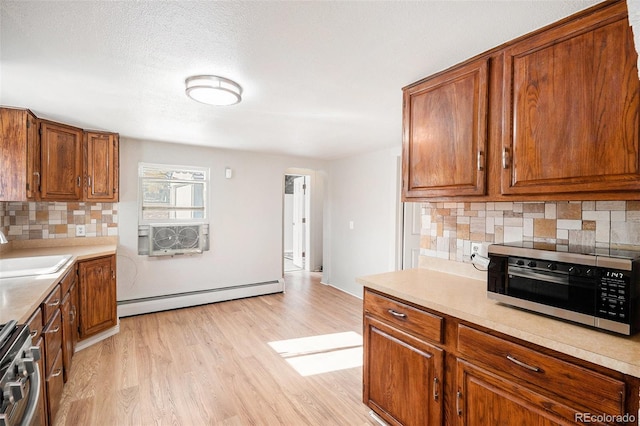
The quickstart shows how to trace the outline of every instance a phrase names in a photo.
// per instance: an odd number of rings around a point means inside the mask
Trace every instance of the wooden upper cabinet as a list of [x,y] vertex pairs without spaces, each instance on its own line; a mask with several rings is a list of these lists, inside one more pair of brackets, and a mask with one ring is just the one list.
[[488,120],[488,56],[440,74],[404,89],[403,116],[403,198],[408,199],[426,197],[473,195],[484,195],[486,191],[487,126]]
[[26,109],[0,107],[0,153],[2,157],[2,167],[0,171],[0,201],[70,201],[117,202],[119,189],[119,137],[117,133],[107,132],[87,131],[71,126],[37,118],[32,112]]
[[40,200],[40,139],[38,133],[38,120],[28,109],[0,108],[0,152],[2,156],[2,166],[0,170],[0,201],[13,201]]
[[503,115],[505,125],[502,144],[503,156],[501,187],[502,194],[547,194],[580,192],[627,191],[640,189],[639,103],[640,83],[638,78],[637,57],[628,20],[625,2],[619,2],[582,18],[570,21],[509,46],[505,51]]
[[78,201],[82,199],[82,149],[83,133],[82,129],[42,120],[41,127],[41,149],[42,171],[41,195],[43,200]]
[[84,155],[86,168],[85,177],[85,199],[88,201],[107,201],[114,202],[118,201],[118,192],[119,170],[118,158],[119,154],[119,144],[118,135],[113,133],[95,132],[85,132],[84,151]]

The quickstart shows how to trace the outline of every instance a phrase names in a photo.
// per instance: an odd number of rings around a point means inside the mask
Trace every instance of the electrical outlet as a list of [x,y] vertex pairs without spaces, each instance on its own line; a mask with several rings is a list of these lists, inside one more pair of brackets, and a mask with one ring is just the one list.
[[472,242],[471,245],[471,255],[477,254],[478,255],[484,257],[488,257],[488,243],[476,243]]
[[76,231],[76,236],[78,237],[82,237],[86,236],[86,230],[85,225],[76,225],[75,229]]

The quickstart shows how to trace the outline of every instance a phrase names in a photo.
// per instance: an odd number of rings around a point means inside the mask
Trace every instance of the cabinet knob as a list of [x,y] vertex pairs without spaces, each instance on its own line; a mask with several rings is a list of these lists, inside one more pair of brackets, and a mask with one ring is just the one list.
[[483,153],[482,151],[478,151],[477,156],[477,169],[478,171],[482,171],[483,169],[483,163],[482,159]]

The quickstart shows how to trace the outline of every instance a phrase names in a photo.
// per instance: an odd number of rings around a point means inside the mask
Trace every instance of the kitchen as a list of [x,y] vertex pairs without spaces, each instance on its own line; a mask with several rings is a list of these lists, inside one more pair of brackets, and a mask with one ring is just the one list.
[[[114,42],[96,23],[107,18],[83,6],[89,19],[73,25],[83,35],[83,41],[61,30],[65,23],[58,5],[22,10],[15,2],[3,2],[3,67],[2,104],[32,108],[37,116],[90,129],[97,126],[120,134],[120,190],[118,204],[88,207],[87,238],[117,237],[118,297],[129,294],[132,299],[160,295],[161,287],[186,278],[190,291],[278,281],[282,278],[282,177],[290,167],[316,172],[316,188],[312,182],[311,194],[321,194],[322,282],[362,297],[362,286],[355,277],[398,269],[398,215],[401,108],[400,88],[595,3],[577,2],[549,13],[555,17],[535,15],[537,8],[530,4],[515,4],[511,13],[521,13],[523,20],[503,23],[511,28],[498,36],[485,28],[475,30],[495,38],[483,41],[484,45],[462,47],[431,69],[425,68],[425,57],[438,57],[437,52],[426,56],[420,49],[399,61],[408,71],[391,86],[390,98],[379,103],[392,105],[387,117],[371,123],[366,115],[378,112],[366,94],[370,88],[388,78],[382,75],[362,86],[349,80],[349,98],[362,99],[364,116],[351,115],[346,118],[315,111],[314,101],[301,82],[294,87],[310,115],[289,113],[308,127],[324,114],[330,123],[332,119],[356,123],[357,134],[344,133],[347,130],[335,127],[335,134],[328,134],[316,128],[321,142],[307,143],[304,125],[287,156],[276,150],[265,153],[265,145],[245,146],[246,141],[234,133],[246,136],[246,128],[236,110],[251,101],[250,86],[244,87],[243,102],[227,110],[215,109],[212,113],[183,96],[184,86],[171,89],[180,93],[176,108],[192,108],[192,116],[185,118],[191,129],[170,126],[170,115],[162,115],[164,104],[143,81],[132,87],[126,81],[127,73],[118,78],[96,78],[100,75],[97,64],[92,69],[96,73],[76,76],[67,66],[91,57],[98,38],[109,45]],[[556,239],[571,240],[572,237],[600,243],[638,244],[624,239],[634,235],[636,206],[632,201],[579,200],[579,207],[560,198],[533,206],[518,201],[474,202],[468,208],[452,204],[422,206],[421,267],[440,257],[463,263],[470,254],[471,241],[506,241],[517,237],[548,238],[554,225]],[[209,167],[211,249],[201,256],[156,259],[139,256],[138,162]],[[15,240],[77,234],[75,219],[88,206],[65,202],[47,203],[48,216],[36,203],[3,203],[4,230],[15,248]],[[146,106],[149,116],[164,118],[152,120],[136,114],[135,126],[115,125],[118,111],[95,104],[96,117],[77,119],[88,106],[81,92],[64,108],[64,114],[55,99],[71,97],[54,91],[76,77],[93,99],[107,99],[122,85],[138,96],[133,106],[121,105],[124,114],[133,114],[140,97],[149,97],[157,103]],[[325,28],[320,24],[324,15],[339,11],[316,11],[320,4],[300,5],[298,21],[291,10],[272,10],[263,3],[257,11],[275,20],[274,16],[290,16],[292,30],[307,35],[299,23],[311,18],[313,28]],[[151,55],[145,43],[167,43],[172,49],[177,47],[165,36],[146,41],[147,34],[128,33],[133,43],[118,45],[125,52],[133,48],[140,59]],[[33,59],[22,56],[40,57],[50,63],[50,80],[59,84],[35,80],[43,86],[28,85],[20,79],[34,69]],[[26,26],[26,15],[43,20],[37,27],[46,29],[50,15],[59,18],[51,31],[51,45],[45,45]],[[388,57],[406,42],[391,19],[383,40],[378,40]],[[204,139],[224,140],[217,148],[179,144],[188,130],[201,129],[204,125]],[[270,134],[280,134],[264,116],[252,116],[254,126],[267,136],[243,138],[262,143],[270,142]],[[489,17],[505,6],[501,3],[484,4],[485,10],[473,10],[484,17],[477,25],[494,26]],[[330,80],[337,77],[330,59],[283,65],[321,66]],[[367,152],[354,155],[357,144],[366,139],[380,141],[381,128],[387,141]],[[318,36],[349,40],[339,18],[332,29],[337,33],[320,32]],[[158,26],[172,24],[165,20],[186,18],[180,7],[158,18]],[[54,49],[71,43],[75,55],[61,62]],[[271,57],[289,57],[277,49],[276,41],[265,50]],[[162,67],[175,67],[171,50],[160,62]],[[285,107],[276,92],[270,100],[276,112]],[[367,8],[356,9],[365,14],[360,19],[380,23]],[[472,22],[467,19],[457,40],[466,38]],[[216,126],[205,126],[203,122],[211,113],[218,118]],[[127,12],[136,17],[142,11],[124,10],[119,22],[128,22]],[[458,18],[464,8],[460,3],[447,12]],[[575,229],[577,219],[588,221],[589,229]],[[6,42],[20,35],[26,47]],[[460,209],[469,218],[451,222]],[[365,68],[348,62],[345,69],[361,70]],[[271,28],[261,21],[255,33]],[[405,4],[404,14],[418,13]],[[180,21],[176,28],[188,28],[189,23]],[[122,61],[133,67],[140,60]],[[202,66],[191,66],[194,72],[202,72]],[[330,91],[325,80],[316,83]],[[353,42],[366,45],[366,40],[355,38]],[[230,179],[225,176],[225,168],[233,171]],[[173,86],[181,86],[187,74]],[[290,87],[277,86],[285,94]],[[362,191],[362,188],[376,188],[375,191]],[[324,146],[324,154],[314,152]]]

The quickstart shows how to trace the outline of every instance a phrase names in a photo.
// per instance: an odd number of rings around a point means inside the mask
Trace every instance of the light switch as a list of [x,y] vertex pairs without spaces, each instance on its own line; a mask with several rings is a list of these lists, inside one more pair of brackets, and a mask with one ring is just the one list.
[[352,230],[354,229],[354,223],[353,221],[349,221],[349,229]]

